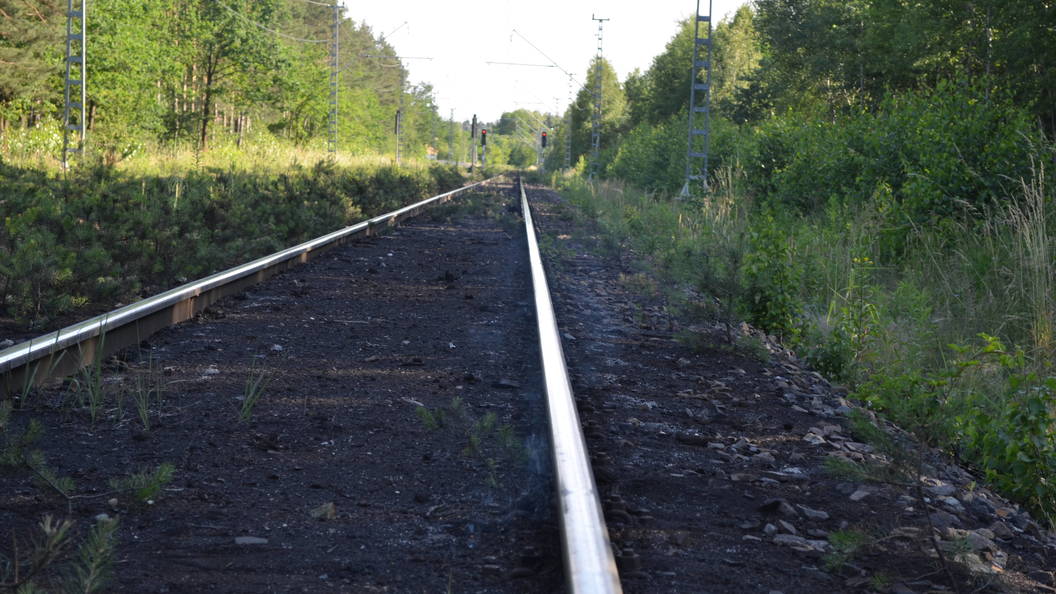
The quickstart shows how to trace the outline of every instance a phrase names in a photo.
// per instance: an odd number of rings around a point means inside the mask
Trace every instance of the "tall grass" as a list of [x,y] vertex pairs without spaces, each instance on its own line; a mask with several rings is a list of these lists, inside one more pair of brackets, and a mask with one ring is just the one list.
[[[986,473],[996,485],[1052,518],[1056,512],[1056,487],[1035,485],[1056,463],[1053,419],[1056,412],[1056,379],[1052,379],[1056,339],[1056,252],[1051,238],[1056,222],[1052,207],[1054,197],[1039,158],[1003,203],[973,217],[951,218],[932,226],[912,225],[904,250],[891,251],[887,235],[892,224],[889,195],[881,187],[872,197],[852,207],[831,203],[822,215],[796,215],[755,207],[736,187],[741,174],[733,168],[720,172],[718,185],[705,199],[689,202],[660,198],[610,180],[591,184],[575,176],[554,177],[566,197],[601,227],[611,244],[630,249],[678,300],[695,291],[704,307],[682,308],[688,317],[731,320],[739,315],[783,334],[787,343],[812,365],[849,385],[863,401],[910,427],[926,428],[928,442],[955,450]],[[795,309],[791,325],[773,324],[788,306]],[[779,307],[760,307],[759,301],[773,300]],[[1026,459],[1008,454],[1023,449]]]

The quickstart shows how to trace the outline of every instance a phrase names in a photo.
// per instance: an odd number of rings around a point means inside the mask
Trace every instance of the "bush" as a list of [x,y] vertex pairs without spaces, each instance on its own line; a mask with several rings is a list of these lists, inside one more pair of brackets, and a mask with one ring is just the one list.
[[114,301],[140,297],[329,232],[362,218],[391,210],[412,201],[463,185],[462,175],[455,167],[399,168],[389,165],[369,165],[343,169],[325,160],[308,169],[297,166],[282,174],[234,170],[208,169],[175,176],[124,174],[104,165],[73,172],[68,183],[35,170],[0,164],[0,217],[0,313],[38,326],[88,304],[107,307]]

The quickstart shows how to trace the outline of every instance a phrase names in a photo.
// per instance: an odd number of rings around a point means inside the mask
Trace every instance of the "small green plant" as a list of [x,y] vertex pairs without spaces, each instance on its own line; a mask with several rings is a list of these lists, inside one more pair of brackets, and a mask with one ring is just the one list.
[[823,561],[827,570],[831,572],[839,571],[849,562],[854,559],[857,554],[873,540],[869,535],[859,530],[850,529],[846,530],[840,530],[830,533],[828,537],[832,550],[823,557]]
[[148,360],[148,366],[146,372],[136,374],[133,380],[132,395],[136,408],[138,418],[144,431],[150,432],[151,427],[150,414],[152,402],[160,405],[164,388],[160,371],[152,355]]
[[80,369],[76,378],[71,381],[70,388],[77,397],[78,405],[83,408],[88,408],[89,413],[93,427],[105,402],[106,394],[103,379],[103,355],[105,344],[105,334],[103,334],[96,345],[92,359],[89,365],[85,366]]
[[263,394],[267,383],[267,374],[265,368],[254,363],[251,369],[250,375],[247,379],[245,384],[239,412],[239,421],[246,422],[252,417],[253,411]]
[[12,405],[6,401],[0,404],[0,468],[16,469],[20,468],[31,471],[39,483],[43,486],[53,489],[65,498],[69,498],[75,488],[73,480],[56,474],[48,465],[42,451],[32,448],[33,444],[39,439],[43,432],[41,424],[35,419],[30,420],[25,429],[19,434],[10,433],[10,426]]
[[109,483],[111,489],[121,492],[131,492],[139,503],[150,503],[158,497],[165,485],[171,482],[175,472],[175,467],[169,463],[163,463],[151,471],[145,470],[120,479],[111,479]]
[[525,450],[509,425],[499,423],[496,413],[489,412],[478,418],[466,409],[461,398],[455,396],[447,407],[430,408],[423,406],[416,407],[415,413],[426,428],[432,431],[448,430],[462,437],[466,441],[460,453],[467,458],[476,458],[484,462],[488,475],[486,481],[489,486],[497,487],[500,458],[514,461],[524,459]]
[[51,515],[45,515],[38,524],[39,534],[31,535],[28,547],[20,547],[16,534],[11,535],[12,550],[10,556],[0,553],[0,589],[18,589],[18,592],[35,591],[31,581],[63,555],[70,542],[70,530],[74,524],[69,520],[56,521]]
[[115,544],[115,535],[119,522],[117,518],[100,518],[78,550],[78,554],[73,566],[72,575],[66,581],[67,591],[82,594],[88,594],[103,591],[109,581],[113,560]]

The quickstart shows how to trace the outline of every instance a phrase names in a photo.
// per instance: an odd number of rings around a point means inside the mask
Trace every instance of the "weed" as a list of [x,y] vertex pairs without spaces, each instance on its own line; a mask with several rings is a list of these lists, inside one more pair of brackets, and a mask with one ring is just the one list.
[[136,408],[137,414],[144,431],[149,432],[151,428],[150,413],[152,401],[160,404],[164,389],[161,373],[152,355],[148,360],[148,366],[146,372],[136,374],[133,380],[132,395]]
[[40,533],[31,536],[28,550],[20,552],[17,535],[11,534],[13,549],[9,556],[0,553],[0,588],[9,589],[18,588],[19,592],[33,591],[32,580],[60,557],[69,545],[69,534],[73,524],[70,520],[57,521],[50,515],[44,515],[38,525]]
[[120,479],[111,479],[109,483],[111,489],[121,492],[131,491],[139,503],[150,503],[157,498],[164,486],[171,482],[176,468],[170,463],[162,463],[152,471],[145,470]]
[[118,518],[100,518],[96,523],[87,537],[78,549],[78,555],[73,567],[72,576],[66,580],[68,591],[86,594],[102,591],[109,580],[114,553],[115,535],[118,525]]
[[868,534],[858,530],[848,529],[850,530],[840,530],[830,533],[828,537],[832,550],[823,557],[823,561],[827,570],[831,572],[839,571],[849,562],[865,547],[873,540]]
[[251,368],[250,374],[245,383],[239,414],[239,419],[242,423],[248,421],[252,416],[254,408],[262,396],[267,383],[267,374],[266,370],[263,366],[259,366],[254,362]]
[[447,407],[430,408],[423,406],[416,407],[415,413],[426,428],[432,431],[445,430],[452,432],[466,441],[460,453],[465,457],[479,459],[485,466],[487,474],[486,482],[489,486],[498,487],[498,472],[502,461],[520,461],[527,458],[526,450],[516,436],[511,426],[499,423],[496,413],[489,412],[478,418],[466,409],[461,398],[455,396]]

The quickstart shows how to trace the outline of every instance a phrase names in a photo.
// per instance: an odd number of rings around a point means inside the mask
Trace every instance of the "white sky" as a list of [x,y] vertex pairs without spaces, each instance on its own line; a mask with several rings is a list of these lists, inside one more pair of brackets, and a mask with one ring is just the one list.
[[[487,61],[545,64],[550,62],[512,31],[517,31],[581,81],[596,50],[597,23],[591,20],[592,15],[612,19],[604,23],[603,53],[616,69],[622,82],[635,67],[645,71],[675,33],[677,21],[695,12],[695,0],[596,1],[589,0],[343,0],[348,18],[369,24],[376,35],[385,35],[400,56],[429,57],[433,60],[405,60],[412,83],[425,82],[433,85],[441,116],[446,119],[453,108],[456,121],[468,120],[475,112],[482,121],[496,121],[502,112],[523,108],[547,112],[562,112],[568,101],[568,77],[556,68],[487,65]],[[731,14],[746,0],[713,0],[714,23]],[[708,0],[700,0],[704,12]]]

